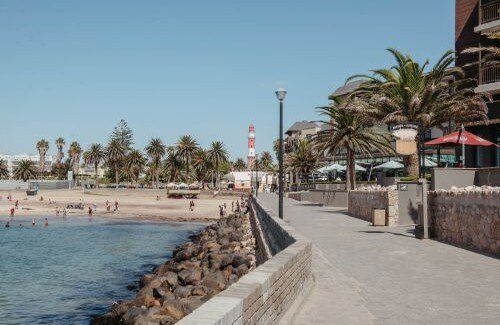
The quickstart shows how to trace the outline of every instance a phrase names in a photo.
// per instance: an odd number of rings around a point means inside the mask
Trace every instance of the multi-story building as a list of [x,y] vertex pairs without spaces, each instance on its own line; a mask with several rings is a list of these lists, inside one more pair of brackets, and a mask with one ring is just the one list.
[[[470,48],[499,47],[500,43],[500,0],[455,0],[455,48],[457,55],[456,65],[464,68],[467,76],[477,80],[476,92],[487,94],[491,100],[487,103],[488,109],[488,120],[473,122],[466,124],[466,129],[471,132],[494,143],[500,143],[500,66],[485,64],[482,59],[483,54],[479,53],[466,54],[462,53],[465,49]],[[466,153],[466,165],[472,167],[479,167],[500,166],[500,149],[496,147],[468,147]]]
[[[26,154],[14,155],[0,155],[0,159],[6,161],[8,169],[11,175],[21,160],[29,160],[33,162],[38,166],[40,165],[40,155],[30,155]],[[56,162],[56,156],[47,155],[45,158],[45,169],[50,171],[52,164]]]
[[299,121],[294,123],[285,133],[287,137],[285,138],[284,143],[284,152],[289,153],[294,151],[299,141],[305,139],[311,139],[315,135],[321,130],[321,126],[320,126],[315,122],[309,121],[303,120],[305,121]]

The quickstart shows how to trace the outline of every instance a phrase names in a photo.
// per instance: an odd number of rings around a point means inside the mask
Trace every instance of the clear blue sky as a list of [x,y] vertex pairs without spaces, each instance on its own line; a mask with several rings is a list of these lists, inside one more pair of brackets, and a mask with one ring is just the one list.
[[454,0],[316,1],[225,0],[221,1],[94,1],[46,0],[18,1],[0,0],[0,153],[35,153],[34,143],[41,138],[49,139],[54,153],[53,140],[61,135],[68,142],[77,140],[85,147],[94,142],[105,143],[114,125],[122,118],[134,129],[137,148],[143,148],[150,137],[160,137],[170,145],[182,134],[193,134],[204,147],[214,140],[223,140],[233,158],[246,156],[247,134],[248,125],[253,122],[256,128],[256,151],[272,150],[272,142],[278,135],[278,104],[273,91],[279,86],[289,90],[285,105],[285,128],[297,120],[318,119],[315,107],[327,104],[327,96],[351,75],[392,63],[385,48],[393,47],[412,54],[415,58],[435,60],[454,44]]

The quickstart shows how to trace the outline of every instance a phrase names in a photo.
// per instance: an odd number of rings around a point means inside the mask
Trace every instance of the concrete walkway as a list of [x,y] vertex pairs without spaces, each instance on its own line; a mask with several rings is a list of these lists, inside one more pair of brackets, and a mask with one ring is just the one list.
[[[341,209],[329,208],[285,198],[285,220],[301,233],[311,239],[314,245],[313,269],[316,285],[298,314],[295,324],[500,324],[500,260],[432,240],[419,240],[414,238],[411,227],[372,227],[368,222],[347,216]],[[267,208],[277,211],[277,195],[269,193],[259,193],[258,200]]]

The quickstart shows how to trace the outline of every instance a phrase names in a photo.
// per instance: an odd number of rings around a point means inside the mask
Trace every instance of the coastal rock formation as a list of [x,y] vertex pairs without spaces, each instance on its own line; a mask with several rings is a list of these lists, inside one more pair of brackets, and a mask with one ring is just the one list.
[[140,290],[134,300],[121,302],[113,306],[107,314],[93,319],[91,323],[95,325],[114,324],[160,324],[164,325],[173,324],[203,304],[213,296],[222,291],[251,270],[256,267],[255,248],[255,241],[252,235],[249,221],[246,216],[231,215],[206,228],[198,234],[191,237],[191,241],[176,248],[172,258],[164,264],[157,267],[152,274],[144,275],[140,281]]

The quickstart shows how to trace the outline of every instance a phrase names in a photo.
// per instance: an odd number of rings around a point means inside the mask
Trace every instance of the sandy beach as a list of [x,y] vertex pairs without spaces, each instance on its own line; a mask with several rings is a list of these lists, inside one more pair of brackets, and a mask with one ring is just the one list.
[[[98,189],[82,191],[81,189],[76,190],[42,190],[35,196],[27,196],[25,191],[0,191],[0,216],[9,216],[9,210],[15,205],[15,201],[19,200],[19,206],[15,213],[15,217],[30,216],[55,216],[57,207],[61,210],[69,204],[76,204],[81,203],[86,207],[82,209],[67,209],[68,217],[75,216],[88,215],[88,207],[96,204],[97,208],[92,215],[102,217],[131,219],[158,220],[184,222],[191,221],[200,222],[209,222],[219,218],[219,205],[226,203],[228,213],[231,213],[231,202],[241,199],[237,197],[214,197],[210,195],[201,195],[198,199],[194,199],[195,204],[194,211],[189,210],[189,199],[167,199],[165,190],[137,189]],[[110,212],[106,211],[106,201],[110,202],[112,207]],[[119,205],[118,211],[113,211],[115,200]],[[11,202],[6,198],[12,194]]]

